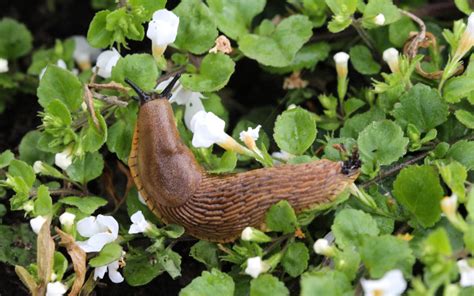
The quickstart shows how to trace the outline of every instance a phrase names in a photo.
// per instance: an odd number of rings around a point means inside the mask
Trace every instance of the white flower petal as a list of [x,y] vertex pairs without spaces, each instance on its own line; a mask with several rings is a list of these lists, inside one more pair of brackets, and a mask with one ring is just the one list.
[[90,237],[100,232],[100,228],[94,216],[92,216],[84,218],[77,222],[77,230],[80,235],[84,237]]
[[64,212],[59,218],[61,224],[65,226],[70,226],[74,224],[74,222],[76,215],[73,214],[68,212]]
[[162,47],[166,46],[171,43],[175,41],[178,30],[179,22],[179,18],[172,12],[165,9],[157,10],[153,15],[153,19],[149,22],[147,31],[146,36],[156,45]]
[[35,173],[35,174],[39,174],[43,168],[43,164],[42,161],[35,161],[33,165],[33,169]]
[[211,112],[200,111],[195,114],[191,120],[190,127],[194,134],[193,133],[192,145],[195,147],[202,147],[206,148],[210,146],[215,143],[219,143],[225,141],[229,137],[224,130],[225,126],[225,122],[221,119]]
[[117,238],[118,234],[119,227],[118,223],[115,219],[114,217],[110,216],[98,215],[97,217],[97,221],[103,230],[104,232],[108,232],[109,233],[115,238]]
[[118,261],[114,261],[107,266],[108,267],[108,271],[109,279],[114,283],[119,283],[123,282],[124,279],[122,275],[118,271],[119,267],[119,263]]
[[75,35],[77,36],[71,36],[75,43],[75,46],[73,54],[74,59],[78,64],[86,62],[90,63],[95,60],[98,56],[100,54],[101,50],[93,47],[89,44],[85,36]]
[[201,99],[202,94],[197,92],[189,92],[191,93],[188,101],[186,104],[184,118],[185,123],[188,129],[190,129],[191,123],[191,121],[195,114],[201,111],[205,111],[205,109]]
[[1,58],[0,59],[0,73],[4,73],[9,71],[8,62],[8,60]]
[[266,271],[268,269],[265,265],[261,259],[262,258],[257,256],[257,257],[248,258],[247,261],[247,266],[245,270],[245,272],[254,278],[257,278],[261,273]]
[[55,155],[55,165],[59,167],[63,170],[67,170],[67,169],[72,163],[72,158],[73,158],[71,149],[70,148],[66,148],[63,152],[57,153]]
[[347,65],[347,63],[350,57],[349,54],[348,54],[344,52],[339,52],[335,54],[334,57],[333,57],[336,64]]
[[317,239],[313,246],[315,253],[324,255],[330,248],[330,246],[328,240],[324,239]]
[[59,296],[64,295],[67,291],[67,287],[63,284],[60,282],[55,282],[51,283],[48,283],[47,285],[46,296]]
[[247,131],[242,131],[240,134],[240,140],[244,142],[246,137],[251,137],[255,142],[259,137],[259,130],[261,129],[261,125],[259,125],[255,128],[248,127]]
[[364,295],[381,295],[398,296],[402,294],[406,290],[407,284],[400,270],[391,270],[384,275],[381,279],[377,280],[371,280],[361,279],[361,284],[364,291]]
[[385,18],[384,14],[380,13],[374,18],[374,23],[377,25],[381,26],[385,24]]
[[474,286],[474,265],[473,267],[469,266],[467,259],[463,259],[456,262],[459,269],[461,277],[460,282],[461,287],[465,287]]
[[105,78],[110,78],[111,76],[112,69],[117,63],[121,56],[115,48],[111,49],[113,50],[107,50],[102,52],[97,58],[96,67],[98,67],[98,69],[97,74],[102,77]]
[[131,220],[133,223],[130,228],[129,230],[129,234],[133,234],[145,232],[150,226],[149,222],[146,220],[142,212],[138,211],[131,216]]
[[104,266],[96,267],[94,270],[94,277],[93,275],[94,280],[101,279],[103,279],[104,276],[107,271],[107,267],[106,265]]
[[38,216],[30,220],[30,225],[33,231],[37,234],[38,234],[47,218],[42,216]]

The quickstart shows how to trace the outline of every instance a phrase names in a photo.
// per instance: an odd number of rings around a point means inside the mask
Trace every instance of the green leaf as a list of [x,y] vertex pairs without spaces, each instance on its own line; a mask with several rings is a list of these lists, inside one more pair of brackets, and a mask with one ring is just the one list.
[[165,8],[165,7],[167,0],[128,0],[128,4],[133,8],[136,9],[140,7],[145,10],[145,19],[150,19],[155,11]]
[[461,140],[452,145],[448,151],[446,157],[448,159],[452,159],[457,161],[464,165],[468,170],[474,169],[474,141]]
[[334,15],[331,20],[328,24],[328,30],[332,33],[337,33],[344,30],[352,24],[352,20],[351,16],[347,15]]
[[206,296],[210,295],[229,296],[233,296],[234,294],[235,286],[234,282],[230,276],[222,272],[217,269],[212,269],[211,272],[205,271],[198,277],[192,280],[193,281],[180,291],[179,296]]
[[469,0],[454,0],[454,2],[457,8],[461,11],[467,15],[470,15],[473,10],[472,9]]
[[96,257],[95,257],[90,260],[89,261],[89,265],[92,267],[98,267],[107,265],[119,259],[122,255],[122,248],[119,244],[115,243],[107,243],[103,248]]
[[440,184],[438,175],[435,169],[431,166],[426,165],[420,166],[415,165],[404,168],[398,175],[394,183],[394,188],[393,193],[399,203],[404,206],[423,227],[429,227],[434,225],[440,218],[441,211],[440,202],[444,194],[443,189]]
[[31,165],[36,161],[40,160],[50,164],[54,161],[54,154],[45,152],[38,149],[38,143],[41,133],[36,130],[32,130],[24,135],[20,143],[19,148],[19,159],[24,161]]
[[190,256],[196,260],[206,265],[207,269],[218,268],[219,266],[218,249],[215,243],[208,242],[208,241],[201,240],[194,244],[191,248],[190,252]]
[[292,242],[288,247],[281,260],[281,263],[287,273],[292,277],[296,277],[303,273],[307,269],[308,265],[309,255],[308,249],[303,242]]
[[278,67],[289,66],[294,59],[296,54],[312,35],[312,24],[306,16],[300,15],[293,15],[280,22],[276,28],[271,34],[264,36],[265,35],[249,34],[243,35],[239,41],[239,48],[245,56],[256,60],[263,65]]
[[99,124],[99,128],[98,129],[89,115],[88,118],[88,123],[81,131],[81,140],[80,144],[81,144],[82,151],[87,152],[94,152],[100,149],[105,142],[107,138],[107,125],[104,118],[100,113],[101,112],[96,112],[96,117]]
[[52,215],[53,210],[53,206],[51,197],[49,193],[48,187],[44,185],[40,185],[37,190],[37,197],[34,203],[34,211],[37,216],[47,216]]
[[65,256],[61,253],[57,251],[55,251],[54,254],[54,259],[53,272],[55,273],[56,277],[57,280],[60,281],[62,280],[63,276],[66,271],[68,267],[68,262]]
[[340,271],[323,269],[319,271],[315,271],[303,274],[300,281],[301,283],[301,296],[305,296],[326,295],[338,296],[353,295],[352,286],[350,282],[344,274]]
[[191,74],[183,74],[180,80],[185,88],[198,92],[209,92],[216,91],[224,87],[228,82],[233,72],[234,72],[235,64],[229,56],[221,53],[210,53],[204,57],[199,69],[199,73]]
[[144,285],[150,282],[164,271],[163,267],[157,261],[154,255],[146,255],[143,250],[141,253],[134,254],[127,256],[126,261],[127,263],[124,269],[124,276],[127,283],[132,286],[139,286]]
[[95,212],[98,208],[103,206],[107,204],[107,200],[104,199],[100,197],[92,196],[76,197],[78,196],[72,196],[68,197],[64,197],[59,200],[60,203],[68,205],[77,207],[80,211],[87,215],[89,215]]
[[358,0],[326,0],[326,3],[331,10],[335,15],[350,15],[354,13],[356,11],[357,5]]
[[20,178],[24,181],[26,186],[28,186],[28,188],[32,187],[35,180],[36,180],[36,176],[34,172],[32,167],[26,163],[22,161],[14,159],[10,163],[8,171],[9,175]]
[[116,112],[115,111],[115,116],[117,119],[114,124],[110,127],[108,131],[107,146],[110,151],[116,153],[118,158],[124,162],[127,163],[129,155],[131,150],[131,146],[137,115],[138,106],[134,103],[129,103],[126,108],[118,108]]
[[464,200],[465,194],[465,187],[464,185],[466,181],[467,177],[467,170],[463,165],[456,161],[453,161],[447,165],[438,166],[438,169],[444,181],[448,186],[451,190],[454,193],[462,200]]
[[158,75],[158,69],[154,60],[152,56],[148,54],[132,54],[120,59],[119,60],[114,68],[112,68],[112,80],[113,80],[122,84],[125,85],[125,78],[129,79],[146,91],[154,89]]
[[104,161],[102,155],[97,152],[92,153],[88,153],[84,156],[75,158],[73,163],[68,167],[67,172],[68,176],[73,180],[82,184],[85,184],[90,181],[100,176],[102,172],[104,165]]
[[442,99],[436,90],[422,84],[417,84],[400,98],[400,102],[395,104],[393,114],[397,121],[402,127],[406,127],[410,123],[416,126],[420,132],[426,132],[441,124],[446,121],[449,113],[448,110],[448,106]]
[[295,213],[293,209],[289,203],[285,200],[282,200],[277,203],[271,206],[266,215],[266,225],[269,229],[273,231],[277,231],[285,233],[289,233],[294,232],[297,226],[297,221]]
[[362,45],[357,45],[350,48],[350,59],[351,63],[358,72],[362,74],[368,75],[372,75],[376,74],[380,72],[381,66],[374,60],[371,52],[366,46]]
[[256,0],[252,1],[242,0],[208,0],[207,2],[212,13],[216,21],[219,30],[232,39],[237,39],[248,32],[251,27],[252,20],[257,15],[262,12],[267,0]]
[[181,276],[181,256],[177,253],[173,251],[169,248],[167,248],[160,254],[159,255],[158,259],[159,263],[163,266],[164,269],[169,275],[172,279],[176,279],[177,277]]
[[210,163],[211,161],[210,167],[208,171],[215,174],[219,174],[231,172],[234,170],[237,164],[237,155],[235,152],[231,151],[225,151],[221,157],[219,157],[213,154],[210,157]]
[[13,19],[9,18],[3,18],[0,22],[0,58],[11,59],[15,59],[23,56],[30,52],[32,48],[32,36],[30,32],[24,24],[20,23]]
[[409,36],[410,32],[416,31],[417,27],[410,18],[406,17],[402,17],[401,19],[396,22],[391,24],[389,27],[389,39],[392,44],[397,47],[402,47],[405,43]]
[[282,67],[265,67],[272,73],[283,74],[304,69],[314,70],[314,69],[319,62],[326,60],[328,56],[331,49],[330,45],[325,42],[316,42],[318,43],[309,44],[302,47],[296,54],[292,62],[288,66]]
[[384,15],[385,19],[384,25],[390,24],[395,22],[399,20],[401,16],[398,7],[393,4],[392,0],[369,0],[364,10],[362,22],[365,28],[374,28],[379,26],[374,23],[374,18],[381,13]]
[[358,252],[350,248],[347,248],[342,251],[336,253],[334,257],[335,269],[344,273],[349,280],[353,280],[357,275],[357,273],[360,267],[361,258]]
[[301,108],[298,107],[293,109],[285,111],[280,115],[277,118],[274,129],[274,139],[280,149],[289,153],[299,155],[304,153],[311,146],[315,139],[317,133],[315,120],[311,113]]
[[10,150],[6,150],[0,154],[0,168],[4,168],[8,166],[15,157],[13,153]]
[[104,10],[96,13],[89,26],[87,34],[87,39],[89,44],[94,47],[99,48],[104,48],[109,46],[113,44],[114,40],[114,31],[109,31],[105,29],[107,24],[107,17],[111,12],[108,10]]
[[199,0],[184,0],[172,11],[178,16],[180,21],[178,31],[177,37],[174,44],[180,49],[189,51],[195,54],[201,54],[209,50],[213,46],[218,33],[213,15],[207,6]]
[[360,249],[361,258],[365,266],[369,271],[371,278],[380,278],[387,272],[394,269],[398,269],[402,271],[406,277],[410,277],[412,274],[412,267],[415,262],[415,258],[409,246],[408,242],[390,235],[385,235],[378,237],[366,237],[363,239],[363,243]]
[[361,131],[371,123],[377,121],[385,119],[385,113],[381,109],[377,107],[373,107],[368,111],[364,113],[354,115],[354,116],[346,120],[344,125],[340,131],[340,137],[352,138],[356,139]]
[[42,107],[47,107],[53,100],[58,99],[66,105],[70,111],[76,111],[80,106],[83,101],[83,88],[81,83],[77,77],[72,73],[55,65],[49,65],[40,81],[37,93],[38,97],[38,101]]
[[121,7],[109,13],[106,17],[106,23],[105,30],[113,33],[113,38],[112,42],[118,43],[118,47],[123,46],[127,49],[127,39],[139,41],[143,40],[144,34],[144,29],[141,23],[144,19],[142,14],[141,16],[137,11],[132,11],[125,7]]
[[27,266],[32,263],[36,262],[36,236],[29,224],[17,224],[15,225],[0,225],[0,262],[6,263],[12,265],[18,265]]
[[471,112],[464,110],[460,109],[460,110],[455,111],[455,117],[464,125],[468,128],[470,129],[474,129],[474,116]]
[[387,120],[374,122],[366,127],[359,135],[357,141],[361,158],[365,166],[372,168],[375,166],[375,172],[380,165],[387,165],[396,161],[406,153],[406,147],[408,143],[408,138],[403,137],[403,131],[398,125],[391,121]]
[[254,279],[250,283],[250,296],[265,296],[269,295],[276,296],[282,296],[289,295],[289,292],[284,283],[280,281],[275,277],[269,274],[264,274]]
[[353,246],[361,246],[364,236],[376,237],[379,233],[376,221],[368,214],[362,211],[353,209],[343,209],[337,214],[331,229],[333,232],[338,246],[344,249],[347,248],[353,248]]

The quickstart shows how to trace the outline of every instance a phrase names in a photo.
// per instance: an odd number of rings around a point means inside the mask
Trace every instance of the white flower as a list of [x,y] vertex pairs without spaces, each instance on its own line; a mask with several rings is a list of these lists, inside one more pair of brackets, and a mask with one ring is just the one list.
[[161,56],[165,50],[167,46],[175,41],[177,35],[179,23],[179,19],[174,13],[166,9],[162,9],[157,11],[153,14],[152,21],[149,22],[147,31],[146,35],[152,42],[152,47],[153,55],[157,57]]
[[245,227],[241,234],[241,239],[245,241],[250,241],[252,237],[253,232],[253,228],[251,227]]
[[380,13],[374,18],[374,22],[375,24],[380,26],[384,25],[385,21],[385,16],[381,13]]
[[67,291],[67,287],[63,284],[61,282],[55,281],[57,282],[48,283],[47,285],[46,296],[59,296],[64,295]]
[[466,28],[459,42],[458,46],[454,55],[454,59],[457,60],[461,59],[472,47],[474,44],[474,13],[471,13],[468,19],[467,27]]
[[[57,66],[63,69],[67,69],[67,66],[64,60],[60,59],[56,62],[56,64]],[[41,71],[39,75],[39,79],[41,80],[47,68],[47,67],[48,66],[44,67]]]
[[30,225],[33,231],[37,234],[38,234],[42,227],[45,222],[46,222],[47,218],[42,216],[38,216],[30,220]]
[[[179,105],[184,105],[185,107],[184,122],[189,130],[191,126],[191,120],[196,113],[200,111],[205,111],[204,106],[201,100],[204,96],[199,92],[195,92],[185,89],[179,81],[175,85],[172,90],[170,99],[170,103],[175,103]],[[171,81],[174,78],[172,77],[160,83],[156,88],[157,91],[162,91]]]
[[348,54],[344,52],[339,52],[335,54],[333,58],[335,62],[336,66],[336,70],[338,75],[338,77],[346,79],[344,78],[347,76],[348,70],[348,61],[350,57],[349,54]]
[[257,278],[260,274],[269,270],[270,266],[261,259],[262,258],[258,256],[256,257],[248,258],[247,261],[247,266],[245,270],[245,272],[254,278]]
[[384,275],[381,279],[377,280],[371,280],[361,279],[361,284],[364,291],[364,295],[369,296],[397,296],[402,295],[406,288],[407,284],[400,270],[391,270]]
[[443,212],[448,218],[450,217],[454,217],[457,209],[457,202],[458,198],[456,194],[453,194],[449,197],[444,197],[441,201],[441,208]]
[[474,266],[470,266],[467,260],[466,259],[462,259],[462,260],[457,261],[457,265],[460,272],[461,277],[460,282],[461,287],[463,287],[474,286]]
[[72,226],[74,223],[74,221],[76,217],[77,216],[73,214],[68,212],[65,212],[59,216],[59,220],[62,225],[67,226],[65,227]]
[[398,72],[399,72],[399,54],[398,50],[392,47],[387,49],[383,52],[383,60],[388,64],[390,68],[393,73]]
[[8,62],[8,60],[1,58],[0,59],[0,73],[4,73],[9,71]]
[[151,226],[150,224],[145,218],[142,212],[140,211],[135,212],[130,218],[133,223],[130,227],[129,232],[129,234],[134,234],[146,232]]
[[64,170],[68,170],[67,169],[72,163],[72,157],[73,159],[72,153],[72,149],[69,147],[67,147],[63,152],[57,153],[55,155],[55,165],[59,167]]
[[95,72],[97,67],[98,69],[97,74],[103,78],[107,79],[111,77],[112,68],[116,65],[118,61],[121,57],[120,53],[114,48],[111,50],[107,50],[102,52],[97,58],[96,66],[93,69]]
[[43,165],[42,161],[35,161],[33,165],[33,169],[35,173],[35,174],[39,174],[42,170],[43,169]]
[[240,134],[240,140],[244,142],[247,147],[251,150],[255,152],[261,157],[262,157],[262,155],[261,151],[257,148],[256,143],[255,141],[258,139],[259,135],[259,131],[261,127],[261,125],[259,125],[254,129],[250,127],[246,131],[242,131]]
[[110,280],[114,283],[119,283],[123,282],[124,278],[123,277],[118,270],[120,266],[119,262],[118,260],[104,266],[96,267],[94,271],[94,277],[93,275],[94,280],[97,280],[97,278],[103,279],[104,275],[108,270],[108,275]]
[[81,236],[89,238],[85,241],[78,241],[77,243],[86,253],[91,252],[98,252],[102,249],[105,244],[112,242],[118,237],[118,233],[119,227],[118,222],[111,216],[98,215],[97,217],[92,216],[84,218],[77,223],[77,230]]
[[267,242],[271,241],[271,238],[261,231],[256,229],[252,227],[245,227],[241,234],[241,239],[245,241],[263,242]]
[[72,37],[75,43],[75,49],[74,47],[73,57],[75,61],[79,66],[82,70],[86,70],[90,68],[92,62],[97,58],[101,51],[100,49],[94,48],[89,44],[85,36],[76,35]]
[[225,125],[225,121],[221,119],[211,112],[199,111],[193,117],[190,124],[190,128],[193,133],[192,145],[197,148],[202,147],[207,148],[216,143],[222,143],[226,141],[229,137],[224,131]]
[[314,251],[318,254],[325,255],[331,250],[328,240],[324,239],[317,239],[313,246]]

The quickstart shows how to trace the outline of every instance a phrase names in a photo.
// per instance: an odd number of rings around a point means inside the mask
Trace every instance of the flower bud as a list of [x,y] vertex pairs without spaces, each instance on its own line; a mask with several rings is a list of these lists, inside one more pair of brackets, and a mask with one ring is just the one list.
[[335,62],[336,66],[336,70],[337,72],[338,78],[344,79],[347,77],[348,69],[348,61],[350,57],[348,53],[343,52],[339,52],[335,54],[333,58]]
[[9,71],[8,62],[8,60],[1,58],[0,59],[0,73],[4,73]]
[[454,194],[449,197],[444,197],[441,201],[441,208],[443,212],[448,218],[452,218],[455,217],[456,212],[457,208],[457,195]]
[[36,174],[37,174],[41,173],[44,169],[44,167],[42,161],[35,161],[33,165],[33,169],[35,173]]
[[383,60],[389,65],[390,69],[393,73],[399,72],[399,53],[397,49],[393,48],[387,48],[383,53]]
[[247,261],[247,266],[245,270],[245,272],[254,278],[257,278],[260,274],[265,272],[268,271],[270,267],[266,262],[262,261],[261,257],[257,256],[257,257],[248,258]]
[[271,241],[271,238],[261,231],[256,229],[252,227],[247,227],[242,231],[241,238],[242,240],[246,241],[263,242],[267,242]]
[[380,13],[375,17],[374,18],[374,23],[379,26],[381,26],[385,24],[385,18],[384,14]]
[[37,234],[38,234],[42,227],[45,222],[46,222],[47,218],[42,216],[38,216],[30,220],[30,225],[33,231]]
[[467,27],[466,28],[459,42],[458,46],[454,55],[454,59],[457,60],[461,59],[474,45],[474,13],[471,13],[468,19]]
[[60,214],[59,220],[61,224],[62,225],[66,227],[71,227],[74,223],[74,221],[76,217],[77,216],[73,214],[68,212],[64,212],[61,216]]
[[334,255],[334,251],[333,247],[331,247],[327,239],[317,239],[313,246],[315,253],[326,256],[330,257],[330,256]]

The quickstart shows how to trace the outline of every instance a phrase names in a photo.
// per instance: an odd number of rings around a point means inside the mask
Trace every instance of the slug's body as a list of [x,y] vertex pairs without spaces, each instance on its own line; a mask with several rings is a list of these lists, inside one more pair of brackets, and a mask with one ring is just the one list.
[[261,227],[264,221],[265,213],[271,205],[281,200],[287,200],[297,212],[307,209],[319,204],[331,201],[358,177],[358,169],[347,171],[343,162],[335,162],[323,160],[297,165],[286,165],[270,168],[263,168],[235,174],[215,175],[209,174],[198,164],[190,150],[180,139],[170,104],[167,99],[157,99],[144,103],[140,108],[129,161],[130,170],[139,192],[149,207],[163,222],[182,225],[190,235],[211,241],[226,242],[235,240],[246,226]]

